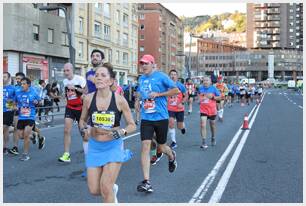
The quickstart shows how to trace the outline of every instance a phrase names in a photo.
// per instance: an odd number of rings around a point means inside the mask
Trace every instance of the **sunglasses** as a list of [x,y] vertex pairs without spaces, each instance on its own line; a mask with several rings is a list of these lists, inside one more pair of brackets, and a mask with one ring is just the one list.
[[75,89],[67,89],[67,91],[75,91]]
[[149,65],[151,63],[147,62],[140,62],[140,65]]

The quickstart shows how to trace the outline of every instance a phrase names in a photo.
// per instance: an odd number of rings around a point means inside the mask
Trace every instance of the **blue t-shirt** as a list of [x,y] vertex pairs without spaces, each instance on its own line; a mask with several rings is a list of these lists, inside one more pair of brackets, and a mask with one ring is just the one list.
[[178,81],[176,81],[176,85],[178,89],[179,89],[182,94],[183,92],[183,94],[187,92],[185,85]]
[[227,85],[228,89],[229,93],[235,94],[233,93],[235,93],[234,90],[234,85],[233,84],[229,84]]
[[86,79],[88,91],[88,94],[96,91],[96,87],[94,83],[95,82],[93,82],[87,78],[90,76],[94,76],[95,75],[95,71],[92,69],[86,73]]
[[175,83],[164,73],[159,71],[155,71],[148,76],[143,74],[139,79],[139,86],[137,90],[140,94],[140,98],[142,102],[141,107],[141,119],[145,120],[154,121],[164,120],[169,118],[167,106],[167,96],[158,97],[154,99],[150,99],[149,94],[152,92],[162,93],[167,91],[176,87]]
[[16,92],[15,99],[16,104],[17,102],[18,112],[19,113],[18,118],[20,120],[35,120],[36,115],[35,106],[40,100],[41,100],[39,96],[31,86],[29,89],[30,90],[26,92],[24,91],[20,91]]
[[215,95],[216,96],[220,96],[221,94],[219,90],[214,86],[212,85],[208,87],[206,87],[203,85],[202,84],[199,88],[199,93],[202,94],[208,94],[210,93]]
[[15,98],[15,86],[11,85],[6,85],[8,86],[4,86],[3,91],[3,112],[13,111],[13,107]]

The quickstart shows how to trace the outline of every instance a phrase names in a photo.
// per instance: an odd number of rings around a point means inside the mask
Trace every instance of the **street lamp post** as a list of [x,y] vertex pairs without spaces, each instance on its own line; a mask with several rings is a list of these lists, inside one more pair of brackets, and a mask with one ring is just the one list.
[[69,58],[70,62],[73,66],[74,68],[75,64],[75,50],[72,46],[71,33],[69,25],[69,23],[67,15],[67,9],[65,7],[61,6],[43,6],[38,9],[43,10],[49,11],[54,10],[59,10],[59,9],[63,11],[65,15],[66,26],[67,30],[68,39],[69,49]]

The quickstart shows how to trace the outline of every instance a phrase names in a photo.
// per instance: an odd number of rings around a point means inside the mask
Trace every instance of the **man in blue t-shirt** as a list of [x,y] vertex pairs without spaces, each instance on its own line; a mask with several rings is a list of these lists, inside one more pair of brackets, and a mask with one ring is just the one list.
[[9,72],[4,72],[3,75],[3,154],[8,154],[9,150],[7,146],[7,145],[9,138],[9,127],[13,125],[14,115],[14,106],[15,92],[15,88],[11,83],[11,76]]
[[94,49],[91,54],[91,61],[93,68],[90,69],[86,74],[86,82],[85,93],[87,93],[88,94],[96,91],[96,89],[95,85],[93,81],[95,73],[96,68],[103,65],[103,61],[105,58],[104,54],[101,50],[97,49]]
[[17,106],[18,110],[18,124],[17,122],[18,137],[23,137],[24,139],[24,150],[22,155],[20,159],[22,161],[26,161],[30,159],[30,156],[28,155],[29,149],[30,136],[32,135],[32,130],[35,126],[36,110],[35,105],[39,104],[41,100],[39,96],[32,87],[32,90],[31,87],[31,80],[26,77],[21,80],[21,82],[22,90],[17,92],[16,93],[15,98],[15,102]]
[[144,180],[138,185],[137,190],[140,192],[154,192],[149,181],[150,161],[150,148],[152,139],[155,131],[156,136],[156,140],[162,152],[168,156],[169,160],[169,172],[174,172],[177,166],[175,153],[170,147],[166,145],[167,140],[168,124],[169,116],[167,106],[167,96],[172,96],[178,94],[179,90],[171,79],[165,74],[163,72],[157,71],[154,58],[152,55],[144,55],[140,61],[141,68],[143,71],[143,75],[139,79],[139,86],[138,91],[140,95],[140,100],[142,101],[141,108],[141,124],[140,128],[142,147],[141,159],[142,163]]

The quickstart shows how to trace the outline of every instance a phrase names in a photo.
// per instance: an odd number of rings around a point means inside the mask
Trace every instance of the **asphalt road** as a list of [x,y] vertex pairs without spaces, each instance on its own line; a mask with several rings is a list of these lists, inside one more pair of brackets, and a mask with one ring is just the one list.
[[[199,147],[201,142],[200,135],[198,105],[194,103],[194,112],[190,115],[185,115],[187,132],[184,136],[177,130],[177,139],[178,147],[176,148],[178,165],[177,170],[173,173],[168,173],[168,162],[165,157],[156,165],[151,167],[151,182],[155,191],[151,194],[138,193],[136,189],[137,185],[142,179],[140,160],[140,135],[135,135],[125,140],[125,147],[131,149],[134,154],[133,158],[122,166],[117,183],[119,187],[118,198],[121,203],[184,203],[196,200],[200,202],[209,202],[215,193],[220,195],[219,202],[302,202],[303,185],[302,138],[302,109],[298,106],[303,106],[301,97],[290,90],[268,90],[262,103],[256,111],[255,102],[249,106],[241,107],[237,103],[231,108],[225,108],[224,118],[225,122],[217,122],[217,147],[210,147],[204,151]],[[22,162],[16,157],[9,155],[4,156],[3,166],[4,170],[4,193],[3,202],[8,203],[32,202],[45,203],[100,203],[102,198],[89,195],[86,180],[80,176],[84,167],[84,158],[81,138],[75,125],[73,130],[71,150],[72,160],[70,164],[61,163],[56,160],[63,153],[63,124],[58,126],[43,129],[42,133],[47,137],[45,150],[39,151],[36,145],[31,145],[30,152],[32,159],[27,162]],[[254,123],[249,131],[242,131],[235,137],[240,128],[245,113],[249,114],[253,111],[249,119]],[[231,163],[231,159],[237,152],[244,135],[246,140],[235,164]],[[227,170],[232,165],[233,170],[230,176],[226,178]],[[227,181],[222,181],[224,175]],[[290,102],[287,97],[296,103]],[[20,149],[22,146],[22,141],[20,141]],[[216,192],[217,188],[221,189]]]

